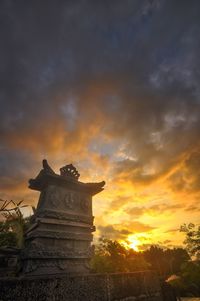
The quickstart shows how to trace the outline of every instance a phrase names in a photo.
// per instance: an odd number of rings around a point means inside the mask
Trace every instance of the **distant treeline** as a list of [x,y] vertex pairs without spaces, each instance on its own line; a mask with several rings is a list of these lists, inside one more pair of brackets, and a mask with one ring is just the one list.
[[190,256],[186,249],[178,248],[168,249],[153,245],[143,252],[137,252],[132,249],[127,249],[117,241],[113,241],[105,238],[100,238],[99,243],[95,247],[95,253],[91,261],[91,266],[94,273],[128,272],[142,271],[147,270],[155,270],[162,280],[166,280],[179,291],[182,296],[200,296],[200,261],[198,260],[192,261]]

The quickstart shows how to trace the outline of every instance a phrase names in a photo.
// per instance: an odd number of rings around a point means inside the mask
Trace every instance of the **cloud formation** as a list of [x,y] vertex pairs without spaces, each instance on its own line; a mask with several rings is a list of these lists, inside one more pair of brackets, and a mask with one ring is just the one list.
[[[121,1],[54,1],[43,2],[39,1],[4,1],[0,2],[0,15],[1,21],[0,36],[3,41],[0,52],[0,190],[3,197],[31,197],[25,188],[28,178],[34,176],[40,168],[41,160],[45,157],[57,168],[66,163],[73,162],[78,166],[83,180],[87,179],[94,180],[105,179],[107,183],[107,191],[97,198],[102,201],[95,204],[95,215],[105,214],[103,225],[99,225],[102,234],[110,229],[120,236],[122,231],[109,228],[110,216],[123,223],[132,216],[136,216],[136,222],[158,228],[160,211],[170,213],[172,219],[181,209],[183,221],[197,221],[197,210],[190,209],[198,207],[200,192],[200,121],[199,50],[200,46],[199,1],[195,0],[191,4],[184,0],[180,2],[163,0]],[[152,220],[153,212],[158,215],[158,219]],[[161,231],[167,230],[161,226]]]

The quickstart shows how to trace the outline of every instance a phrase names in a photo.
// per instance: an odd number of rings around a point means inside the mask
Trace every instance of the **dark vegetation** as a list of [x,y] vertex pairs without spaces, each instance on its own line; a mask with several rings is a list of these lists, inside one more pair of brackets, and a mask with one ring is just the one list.
[[[94,273],[136,272],[137,271],[152,270],[156,271],[162,280],[166,280],[179,291],[182,296],[200,296],[200,228],[192,224],[186,225],[185,223],[180,229],[186,234],[185,243],[186,248],[177,248],[169,249],[154,245],[153,245],[143,252],[137,252],[132,249],[127,249],[121,244],[119,242],[104,238],[100,238],[98,243],[95,247],[95,253],[91,261],[91,268]],[[2,218],[3,218],[0,223],[0,248],[11,247],[23,248],[24,243],[23,238],[24,232],[28,227],[30,222],[30,218],[24,218],[21,209],[24,205],[20,202],[17,203],[12,201],[9,202],[1,200],[2,204],[0,210]]]
[[150,248],[142,252],[137,252],[132,249],[127,249],[122,245],[118,242],[107,239],[101,238],[98,246],[96,247],[96,251],[92,261],[92,267],[95,272],[131,272],[144,270],[151,269],[156,270],[159,275],[166,278],[170,275],[175,274],[179,272],[182,264],[188,261],[190,258],[186,250],[181,248],[168,249],[164,249],[160,247],[152,245]]
[[200,262],[198,259],[192,260],[187,249],[179,248],[167,249],[154,245],[142,252],[137,252],[131,249],[127,249],[118,242],[103,238],[102,237],[95,249],[95,254],[91,262],[93,272],[98,273],[123,272],[131,272],[149,270],[153,270],[157,272],[161,280],[166,280],[183,296],[200,296]]
[[27,207],[27,205],[22,205],[23,201],[15,202],[11,200],[12,201],[5,201],[0,199],[1,204],[0,211],[1,215],[0,218],[0,247],[13,247],[22,248],[24,244],[24,233],[28,227],[30,222],[30,217],[26,218],[25,219],[22,213],[21,208]]

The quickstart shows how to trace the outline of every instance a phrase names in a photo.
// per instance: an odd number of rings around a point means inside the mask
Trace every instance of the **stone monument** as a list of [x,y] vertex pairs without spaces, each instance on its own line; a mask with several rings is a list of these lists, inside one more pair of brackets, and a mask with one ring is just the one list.
[[75,167],[71,164],[60,168],[60,175],[56,174],[48,164],[46,160],[43,160],[43,168],[35,179],[29,181],[29,188],[35,190],[40,191],[40,195],[38,205],[35,213],[32,219],[31,225],[25,235],[25,247],[22,258],[23,262],[23,273],[28,276],[34,276],[58,274],[80,274],[89,272],[89,261],[93,253],[93,249],[91,243],[93,238],[92,233],[96,229],[93,225],[92,204],[92,196],[102,191],[105,184],[104,181],[97,183],[83,183],[78,180],[79,174]]

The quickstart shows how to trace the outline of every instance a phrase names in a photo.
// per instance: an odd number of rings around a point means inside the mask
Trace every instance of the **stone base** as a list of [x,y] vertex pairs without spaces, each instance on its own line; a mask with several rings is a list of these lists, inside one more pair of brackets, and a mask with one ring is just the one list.
[[140,272],[136,273],[104,274],[97,274],[73,276],[53,277],[45,278],[15,279],[11,280],[1,279],[0,284],[0,300],[7,301],[88,301],[135,301],[139,300],[154,301],[163,301],[160,284],[155,274],[151,272]]
[[89,263],[94,251],[94,247],[91,246],[92,237],[92,233],[94,230],[94,225],[81,222],[75,222],[70,220],[58,219],[42,218],[35,216],[35,222],[29,229],[26,234],[25,247],[21,253],[21,258],[23,261],[23,273],[29,276],[42,275],[63,274],[72,274],[76,273],[86,274],[90,272]]
[[51,259],[47,258],[49,259],[30,259],[24,262],[23,267],[23,273],[25,277],[40,276],[64,274],[64,275],[75,274],[87,274],[90,272],[89,261],[85,259],[86,260],[76,259]]

